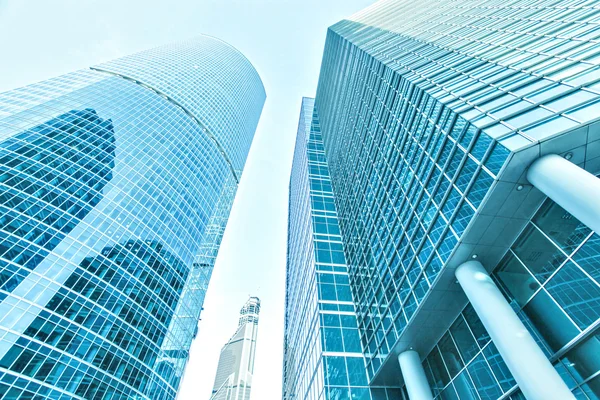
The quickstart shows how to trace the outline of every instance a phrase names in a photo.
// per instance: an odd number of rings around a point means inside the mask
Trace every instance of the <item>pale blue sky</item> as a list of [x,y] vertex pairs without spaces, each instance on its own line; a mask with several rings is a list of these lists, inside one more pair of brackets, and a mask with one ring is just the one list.
[[281,379],[288,185],[293,147],[302,96],[314,96],[327,27],[374,2],[369,0],[214,0],[157,1],[141,0],[61,0],[45,1],[23,0],[0,0],[0,91],[11,89],[155,46],[205,33],[225,40],[243,52],[259,71],[267,92],[267,100],[247,163],[206,299],[198,336],[192,348],[191,357],[179,400],[209,400],[220,349],[236,329],[238,311],[250,294],[260,296],[262,303],[252,400],[281,399]]

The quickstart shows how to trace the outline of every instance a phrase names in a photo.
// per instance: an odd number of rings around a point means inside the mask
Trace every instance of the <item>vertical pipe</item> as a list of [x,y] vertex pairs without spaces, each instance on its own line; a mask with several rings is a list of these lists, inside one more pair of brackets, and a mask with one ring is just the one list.
[[433,398],[430,387],[428,382],[418,353],[412,350],[407,350],[399,355],[398,359],[409,396],[409,400],[432,400]]
[[504,297],[484,268],[478,261],[468,261],[458,267],[455,274],[473,307],[489,334],[502,357],[513,375],[525,397],[529,400],[563,400],[574,399],[573,395]]

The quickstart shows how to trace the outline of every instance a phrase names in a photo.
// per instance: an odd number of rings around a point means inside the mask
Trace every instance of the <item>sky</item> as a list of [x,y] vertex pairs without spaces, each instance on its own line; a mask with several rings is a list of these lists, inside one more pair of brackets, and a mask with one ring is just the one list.
[[262,78],[267,94],[267,99],[241,181],[209,287],[196,340],[192,346],[190,359],[178,400],[209,400],[216,371],[220,349],[235,331],[239,310],[250,294],[262,298],[254,378],[251,400],[281,399],[281,380],[285,277],[288,186],[292,155],[302,96],[314,97],[327,27],[373,3],[373,0],[199,0],[164,1],[144,0],[60,0],[46,1],[24,0],[0,0],[0,92],[32,83],[149,48],[202,34],[215,36],[231,44],[247,56]]

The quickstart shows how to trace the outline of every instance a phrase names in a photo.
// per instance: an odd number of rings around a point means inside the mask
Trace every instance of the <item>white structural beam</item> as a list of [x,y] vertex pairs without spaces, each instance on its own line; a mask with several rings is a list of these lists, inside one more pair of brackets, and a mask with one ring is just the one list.
[[566,400],[575,399],[566,385],[506,300],[481,263],[477,261],[468,261],[458,267],[455,274],[458,281],[508,367],[526,398],[530,400]]
[[550,154],[542,157],[533,162],[526,173],[528,181],[580,221],[596,232],[600,234],[600,179],[564,158],[554,154]]
[[431,390],[428,382],[418,353],[412,350],[407,350],[399,355],[398,358],[404,380],[409,396],[409,400],[432,400],[433,398]]

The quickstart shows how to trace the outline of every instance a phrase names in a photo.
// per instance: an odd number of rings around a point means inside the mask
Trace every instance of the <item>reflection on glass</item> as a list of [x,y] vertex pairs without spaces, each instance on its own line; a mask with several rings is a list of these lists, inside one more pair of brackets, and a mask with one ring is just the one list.
[[588,227],[575,218],[552,200],[548,198],[532,220],[537,226],[557,244],[569,255],[588,235],[591,231]]
[[455,391],[454,386],[453,384],[450,384],[441,394],[439,398],[442,400],[459,400],[459,399]]
[[472,332],[480,347],[484,347],[485,345],[490,339],[489,335],[475,311],[471,304],[468,304],[463,311],[462,314],[467,322],[471,331]]
[[[0,289],[11,293],[76,226],[102,199],[102,191],[113,175],[115,152],[115,140],[112,120],[100,118],[94,109],[70,111],[35,127],[0,142]],[[7,295],[1,293],[0,301]]]
[[582,391],[592,400],[599,400],[600,398],[600,376],[596,376],[596,377],[587,382],[581,386]]
[[463,360],[467,362],[473,358],[477,353],[479,349],[477,345],[462,316],[459,316],[455,323],[451,326],[450,331],[462,356]]
[[458,351],[452,340],[449,333],[446,333],[442,338],[438,344],[441,354],[450,374],[450,376],[454,376],[462,369],[464,365],[458,353]]
[[490,343],[483,351],[483,353],[489,364],[503,391],[506,391],[514,386],[516,382],[494,344]]
[[530,223],[526,228],[512,248],[515,253],[519,258],[542,284],[564,261],[567,257],[550,241],[534,226]]
[[587,272],[590,276],[596,280],[596,283],[600,283],[600,236],[597,234],[593,234],[573,256],[573,258],[582,269]]
[[432,387],[436,392],[442,389],[450,382],[450,378],[442,360],[442,358],[438,349],[436,345],[433,349],[427,358],[434,379],[430,383]]
[[523,310],[543,338],[554,353],[565,345],[576,336],[580,332],[561,309],[552,299],[545,290],[541,290],[536,295],[527,305]]
[[[561,359],[569,368],[573,376],[577,383],[581,383],[600,371],[600,331],[587,339],[572,349]],[[596,380],[587,385],[596,395],[600,395],[600,380]]]
[[574,263],[568,262],[546,285],[546,289],[582,330],[586,329],[600,317],[600,287],[586,276]]
[[482,400],[495,400],[502,395],[502,391],[498,385],[489,367],[482,354],[479,354],[479,356],[469,364],[468,369],[470,375],[473,381],[474,385]]
[[499,281],[517,302],[521,306],[525,305],[531,297],[540,286],[539,284],[523,266],[519,260],[509,251],[503,259],[495,273]]
[[479,400],[479,397],[473,383],[470,378],[468,374],[466,368],[462,373],[455,378],[453,382],[457,392],[460,400]]
[[[119,380],[142,390],[151,389],[153,370],[147,366],[154,366],[165,380],[177,382],[176,370],[163,363],[155,364],[160,354],[160,349],[187,278],[188,268],[178,257],[165,250],[159,242],[131,240],[123,243],[104,248],[98,256],[85,258],[48,303],[46,307],[24,332],[24,336],[45,344],[37,348],[38,354],[17,344],[13,346],[0,361],[0,366],[59,387],[65,387],[71,378],[80,382],[71,389],[76,393],[87,398],[96,398],[99,390],[108,396],[118,396],[123,394],[106,385],[118,385]],[[61,364],[40,354],[52,354],[54,348],[82,359],[102,370],[94,378],[84,379],[83,364],[73,359],[80,366],[77,370],[58,368]],[[86,331],[90,331],[99,336],[90,335]]]

